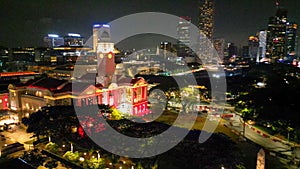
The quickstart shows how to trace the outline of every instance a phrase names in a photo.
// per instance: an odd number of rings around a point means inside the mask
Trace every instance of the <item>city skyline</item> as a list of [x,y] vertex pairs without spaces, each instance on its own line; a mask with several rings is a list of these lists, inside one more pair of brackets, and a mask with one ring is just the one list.
[[224,169],[235,168],[287,169],[300,168],[300,111],[298,105],[300,93],[300,35],[297,31],[300,20],[300,0],[172,0],[130,0],[116,1],[111,0],[73,1],[8,1],[0,0],[0,23],[0,91],[0,168],[12,169],[41,168],[128,169],[157,168],[189,169],[218,168]]
[[[106,23],[123,16],[139,12],[147,12],[151,11],[168,13],[179,16],[190,16],[193,24],[197,25],[199,12],[198,9],[198,1],[167,1],[161,2],[153,0],[140,2],[124,1],[120,2],[114,1],[104,1],[98,2],[94,1],[86,3],[80,1],[76,3],[54,1],[50,2],[9,2],[1,1],[0,4],[6,7],[0,13],[2,23],[6,23],[0,29],[1,32],[0,37],[0,46],[12,47],[23,46],[42,46],[43,37],[49,33],[55,33],[63,35],[69,32],[79,33],[88,39],[92,34],[90,26],[97,22]],[[247,45],[247,40],[249,35],[253,34],[262,29],[266,29],[269,17],[274,15],[276,11],[275,0],[261,1],[256,0],[252,1],[246,1],[238,2],[233,0],[227,1],[219,1],[215,2],[215,9],[214,38],[224,38],[226,41],[233,42],[238,45]],[[299,23],[300,12],[295,9],[300,5],[298,1],[294,0],[280,2],[288,11],[288,20]]]

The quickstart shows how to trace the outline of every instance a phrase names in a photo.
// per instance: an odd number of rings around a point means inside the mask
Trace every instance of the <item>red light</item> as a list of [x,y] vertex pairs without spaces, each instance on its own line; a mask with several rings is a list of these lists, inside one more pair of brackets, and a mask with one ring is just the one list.
[[85,134],[83,129],[82,126],[79,126],[78,129],[78,134],[79,134],[81,138],[83,138]]
[[297,61],[293,61],[292,64],[294,66],[298,66],[298,65]]
[[7,76],[14,76],[29,75],[36,75],[37,73],[29,71],[24,71],[26,72],[6,72],[0,73],[0,76],[4,77]]
[[7,102],[7,98],[5,98],[4,101]]

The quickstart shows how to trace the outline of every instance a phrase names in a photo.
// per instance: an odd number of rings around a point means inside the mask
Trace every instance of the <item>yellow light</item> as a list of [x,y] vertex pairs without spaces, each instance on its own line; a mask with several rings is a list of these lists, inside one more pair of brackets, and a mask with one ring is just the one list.
[[64,99],[73,98],[77,98],[75,96],[68,94],[69,95],[65,95],[56,97],[48,96],[44,96],[45,99],[55,100]]
[[110,52],[108,55],[109,60],[110,59],[112,58],[112,54]]
[[297,24],[293,24],[293,28],[296,29],[297,29]]
[[85,159],[82,157],[80,157],[79,160],[81,162],[83,162]]
[[104,56],[101,52],[99,56],[101,58],[103,58]]
[[88,91],[86,94],[90,95],[95,93],[92,91]]
[[55,56],[50,56],[50,62],[56,62],[57,61],[57,57]]

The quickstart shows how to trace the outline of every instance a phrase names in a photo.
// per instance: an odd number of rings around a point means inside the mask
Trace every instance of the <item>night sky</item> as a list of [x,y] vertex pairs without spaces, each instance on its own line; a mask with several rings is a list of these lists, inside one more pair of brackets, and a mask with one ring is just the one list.
[[[42,38],[49,33],[56,33],[62,36],[69,32],[78,33],[85,37],[90,37],[92,33],[92,24],[98,22],[105,23],[126,15],[141,12],[162,12],[180,16],[191,16],[194,24],[198,23],[198,0],[192,0],[123,0],[118,1],[114,0],[95,0],[83,1],[75,0],[69,1],[65,0],[57,1],[59,0],[47,1],[39,0],[31,1],[27,0],[21,1],[14,1],[0,0],[0,19],[1,23],[0,30],[0,46],[12,47],[23,46],[43,46]],[[267,28],[268,18],[274,15],[276,10],[275,4],[275,0],[216,0],[214,37],[221,37],[228,41],[236,43],[238,45],[245,45],[247,42],[247,36],[255,34],[258,30]],[[294,21],[300,23],[300,0],[282,0],[281,4],[288,10],[288,17],[289,21]]]

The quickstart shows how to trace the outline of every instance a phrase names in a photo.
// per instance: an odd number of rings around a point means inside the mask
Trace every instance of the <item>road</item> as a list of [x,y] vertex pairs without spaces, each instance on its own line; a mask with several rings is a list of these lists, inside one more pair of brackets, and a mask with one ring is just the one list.
[[[245,127],[245,137],[255,143],[263,147],[267,150],[271,152],[274,152],[283,154],[291,157],[292,156],[291,147],[292,145],[287,142],[280,139],[276,137],[270,135],[248,124]],[[208,123],[215,123],[214,127],[215,126],[217,126],[220,120],[220,124],[221,124],[229,128],[234,133],[238,135],[242,135],[243,133],[243,124],[240,119],[242,119],[236,114],[235,113],[235,118],[220,118],[220,116],[215,116],[209,113],[209,114],[202,113],[199,115],[204,118],[208,118]],[[226,105],[226,110],[230,110],[233,108],[230,106]],[[234,126],[232,125],[230,124],[234,124]],[[227,112],[230,113],[230,111]]]
[[0,135],[4,135],[3,136],[2,138],[6,138],[2,140],[1,138],[0,143],[0,148],[5,147],[3,146],[11,144],[17,142],[24,144],[26,150],[29,149],[29,145],[26,145],[25,142],[26,142],[33,139],[31,137],[34,135],[31,133],[27,133],[25,128],[21,125],[10,125],[11,129],[7,130],[9,131],[4,131],[0,132]]
[[[291,145],[290,145],[285,142],[280,140],[280,139],[270,135],[248,124],[245,127],[245,137],[250,140],[259,145],[260,145],[269,151],[275,152],[282,153],[286,155],[290,156],[292,155],[291,150]],[[242,134],[243,132],[243,123],[238,119],[240,118],[235,118],[235,125],[233,126],[231,125],[233,121],[234,120],[227,119],[223,119],[222,121],[223,125],[225,125],[231,129],[235,132]]]

